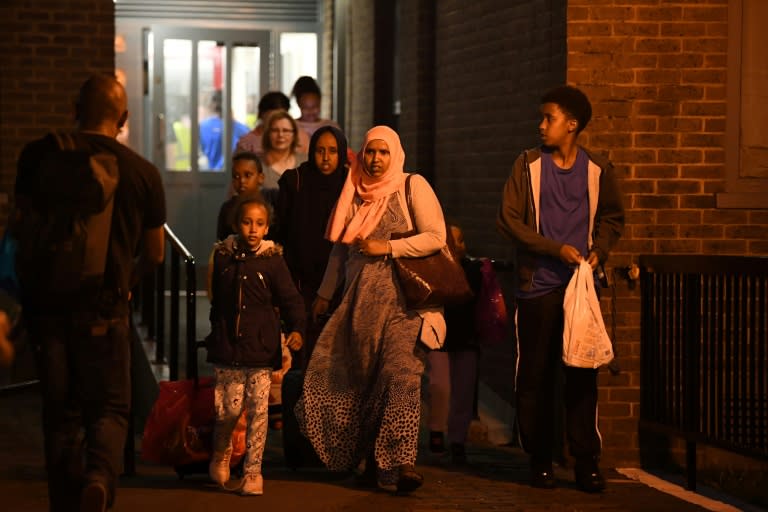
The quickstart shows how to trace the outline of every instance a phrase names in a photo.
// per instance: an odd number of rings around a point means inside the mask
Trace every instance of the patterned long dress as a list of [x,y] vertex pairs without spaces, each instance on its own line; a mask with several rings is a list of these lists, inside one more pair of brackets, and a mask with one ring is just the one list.
[[[295,409],[302,432],[309,438],[322,461],[332,470],[347,470],[355,468],[373,449],[379,470],[379,480],[383,483],[395,483],[398,465],[416,463],[420,410],[420,388],[426,352],[417,341],[423,321],[415,311],[406,310],[404,299],[390,258],[364,256],[350,248],[346,265],[346,285],[342,301],[327,323],[318,340],[306,372],[302,396]],[[370,235],[370,239],[389,240],[392,233],[402,233],[408,228],[396,194],[389,198],[387,210],[379,224]]]

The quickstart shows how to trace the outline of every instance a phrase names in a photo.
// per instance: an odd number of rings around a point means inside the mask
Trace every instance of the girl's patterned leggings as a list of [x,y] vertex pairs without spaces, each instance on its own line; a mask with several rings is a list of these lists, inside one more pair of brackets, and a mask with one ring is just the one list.
[[215,365],[214,369],[215,373],[215,404],[216,420],[214,428],[213,443],[214,457],[221,456],[230,448],[232,434],[244,407],[247,417],[246,442],[246,451],[244,467],[244,475],[260,474],[267,432],[267,413],[269,392],[271,383],[271,368],[245,368]]

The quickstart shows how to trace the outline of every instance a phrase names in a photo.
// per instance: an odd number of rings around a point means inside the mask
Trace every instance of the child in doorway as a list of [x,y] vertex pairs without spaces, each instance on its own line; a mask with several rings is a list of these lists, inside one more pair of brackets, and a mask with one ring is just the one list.
[[223,240],[229,236],[238,232],[234,222],[235,208],[237,204],[238,197],[259,192],[264,181],[264,174],[259,157],[255,153],[247,152],[242,152],[233,156],[232,185],[235,195],[223,203],[220,209],[217,224],[217,240]]
[[[230,478],[231,435],[242,410],[246,408],[247,421],[244,475],[239,491],[244,495],[258,495],[263,494],[262,459],[267,433],[267,412],[272,370],[281,368],[281,317],[286,326],[285,344],[293,351],[302,347],[305,325],[304,303],[294,284],[282,254],[282,247],[264,238],[269,229],[270,208],[261,197],[245,195],[237,203],[237,237],[215,244],[212,269],[211,333],[206,339],[208,361],[214,364],[216,419],[213,440],[213,455],[209,468],[209,476],[222,487]],[[279,307],[280,317],[276,314],[275,307]]]
[[445,315],[447,333],[444,346],[440,351],[432,351],[428,354],[429,368],[429,390],[430,410],[428,422],[430,452],[441,453],[445,451],[445,434],[446,426],[452,462],[458,464],[466,464],[465,443],[470,424],[475,415],[474,405],[479,349],[479,343],[474,317],[475,305],[482,281],[481,272],[481,260],[471,259],[466,255],[466,249],[462,229],[455,225],[449,225],[450,233],[454,240],[455,256],[460,262],[475,296],[466,304],[445,307]]

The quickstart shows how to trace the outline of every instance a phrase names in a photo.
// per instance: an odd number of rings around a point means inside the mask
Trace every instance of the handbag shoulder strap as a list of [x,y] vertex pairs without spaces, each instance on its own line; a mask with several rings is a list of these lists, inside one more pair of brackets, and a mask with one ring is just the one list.
[[413,215],[412,200],[411,185],[410,181],[413,174],[409,173],[406,178],[405,183],[405,193],[406,203],[408,211],[411,221],[412,230],[416,232],[416,226],[414,214]]
[[[406,201],[412,226],[412,232],[417,233],[415,218],[413,214],[412,203],[412,197],[410,181],[413,174],[409,173],[405,181],[405,191]],[[456,254],[455,247],[455,242],[449,225],[446,219],[445,223],[446,235],[446,243],[452,254]]]

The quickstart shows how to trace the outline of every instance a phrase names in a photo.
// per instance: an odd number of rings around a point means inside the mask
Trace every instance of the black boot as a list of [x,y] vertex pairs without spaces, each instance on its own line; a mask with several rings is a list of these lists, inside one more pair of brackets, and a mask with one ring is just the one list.
[[575,478],[577,484],[580,489],[586,492],[593,493],[601,492],[606,486],[605,480],[599,469],[596,457],[585,457],[583,458],[577,458],[574,468]]
[[423,484],[423,476],[415,471],[415,467],[410,464],[403,464],[398,467],[399,474],[396,486],[398,493],[406,494],[415,490]]

